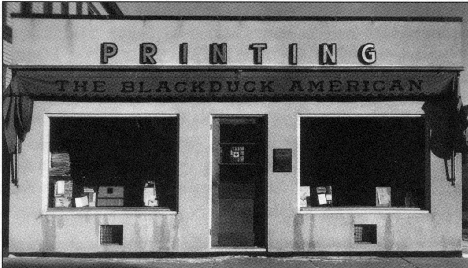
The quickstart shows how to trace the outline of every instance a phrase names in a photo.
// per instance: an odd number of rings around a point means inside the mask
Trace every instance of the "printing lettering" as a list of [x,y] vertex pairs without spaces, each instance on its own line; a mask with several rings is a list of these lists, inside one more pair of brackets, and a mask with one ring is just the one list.
[[[318,47],[318,63],[321,65],[336,65],[338,61],[338,47],[337,43],[321,43]],[[213,65],[220,64],[228,64],[228,43],[209,43],[208,62]],[[357,57],[360,62],[365,65],[375,64],[377,58],[377,53],[375,44],[371,43],[367,43],[357,48]],[[157,46],[153,43],[140,43],[139,60],[139,64],[157,64],[155,57],[158,52]],[[108,64],[109,60],[117,55],[119,50],[116,43],[105,42],[100,44],[100,64]],[[258,65],[263,64],[263,54],[268,47],[267,43],[251,43],[247,49],[253,51],[253,64]],[[291,43],[286,48],[288,52],[288,65],[298,65],[298,43]],[[188,43],[181,43],[179,46],[179,64],[188,64]]]

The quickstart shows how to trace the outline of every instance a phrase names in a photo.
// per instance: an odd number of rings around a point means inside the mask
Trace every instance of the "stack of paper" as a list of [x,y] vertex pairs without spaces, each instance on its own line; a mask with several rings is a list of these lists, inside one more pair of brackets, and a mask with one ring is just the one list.
[[50,165],[49,174],[51,176],[69,176],[70,174],[70,157],[68,153],[52,153],[51,156],[51,161]]

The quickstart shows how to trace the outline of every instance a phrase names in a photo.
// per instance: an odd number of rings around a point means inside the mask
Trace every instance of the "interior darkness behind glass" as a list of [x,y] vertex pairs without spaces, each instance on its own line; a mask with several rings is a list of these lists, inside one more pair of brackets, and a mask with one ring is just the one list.
[[425,166],[425,126],[423,118],[366,118],[362,117],[356,118],[343,117],[339,118],[301,118],[301,160],[301,185],[311,186],[311,190],[318,186],[333,186],[333,206],[375,206],[375,187],[382,186],[392,187],[392,206],[404,206],[405,196],[409,190],[417,202],[418,207],[424,208]]
[[178,121],[176,117],[160,118],[148,118],[51,118],[50,137],[50,153],[65,152],[70,154],[71,170],[71,175],[73,182],[73,196],[81,196],[84,187],[113,186],[124,186],[125,190],[124,207],[138,207],[143,206],[143,191],[145,182],[149,180],[155,180],[159,198],[160,206],[176,209],[176,198],[178,159]]

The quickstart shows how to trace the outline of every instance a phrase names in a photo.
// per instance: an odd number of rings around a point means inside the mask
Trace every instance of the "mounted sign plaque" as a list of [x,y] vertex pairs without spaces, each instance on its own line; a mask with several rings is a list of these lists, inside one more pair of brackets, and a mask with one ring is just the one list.
[[292,172],[292,149],[273,149],[273,172]]

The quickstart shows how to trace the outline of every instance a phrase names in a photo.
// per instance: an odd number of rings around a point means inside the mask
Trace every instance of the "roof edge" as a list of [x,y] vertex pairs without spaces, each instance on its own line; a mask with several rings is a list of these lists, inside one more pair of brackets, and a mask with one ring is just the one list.
[[124,16],[124,14],[115,2],[100,2],[103,7],[110,16]]
[[107,10],[106,6],[110,7],[109,15],[66,15],[54,14],[50,15],[42,14],[27,14],[15,13],[10,15],[15,18],[38,19],[102,19],[125,20],[206,20],[229,21],[397,21],[420,22],[463,22],[463,17],[433,17],[429,16],[425,17],[399,17],[391,16],[387,17],[383,16],[142,16],[124,15],[117,5],[114,8],[113,5],[103,5]]
[[237,65],[222,66],[214,65],[134,65],[5,65],[4,67],[14,70],[34,70],[43,71],[66,70],[74,70],[79,71],[83,70],[90,71],[104,71],[108,70],[115,71],[187,71],[260,71],[372,71],[376,72],[381,71],[397,71],[444,72],[460,72],[466,69],[462,66],[371,66],[277,66],[261,65],[263,66]]

